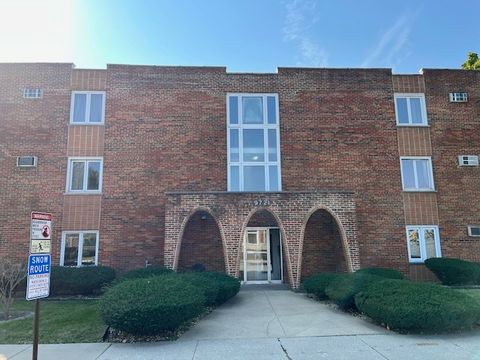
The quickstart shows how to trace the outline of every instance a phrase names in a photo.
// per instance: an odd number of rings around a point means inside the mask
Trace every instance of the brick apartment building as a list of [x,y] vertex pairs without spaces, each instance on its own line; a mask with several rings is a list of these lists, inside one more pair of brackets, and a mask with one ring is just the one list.
[[321,271],[349,271],[364,267],[396,267],[416,280],[431,277],[422,264],[427,257],[441,256],[480,261],[480,167],[480,71],[427,69],[416,75],[392,75],[391,69],[327,69],[279,68],[277,74],[231,74],[221,67],[173,67],[108,65],[106,70],[77,69],[71,64],[29,64],[0,64],[0,255],[24,259],[28,255],[30,211],[53,212],[54,222],[52,251],[54,263],[67,266],[110,265],[121,271],[152,264],[182,269],[201,265],[208,270],[222,270],[249,282],[284,282],[296,287],[304,276]]

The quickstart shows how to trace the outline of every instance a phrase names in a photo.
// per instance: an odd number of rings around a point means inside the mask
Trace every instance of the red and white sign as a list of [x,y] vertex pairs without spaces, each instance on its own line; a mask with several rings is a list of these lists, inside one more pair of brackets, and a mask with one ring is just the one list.
[[31,212],[31,240],[51,240],[51,229],[52,215],[48,213]]

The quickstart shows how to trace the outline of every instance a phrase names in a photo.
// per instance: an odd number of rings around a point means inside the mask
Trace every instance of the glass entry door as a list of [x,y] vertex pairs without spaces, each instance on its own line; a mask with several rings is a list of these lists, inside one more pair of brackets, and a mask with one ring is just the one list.
[[247,228],[242,246],[241,262],[240,267],[240,274],[242,281],[250,283],[281,283],[282,279],[282,254],[279,228]]

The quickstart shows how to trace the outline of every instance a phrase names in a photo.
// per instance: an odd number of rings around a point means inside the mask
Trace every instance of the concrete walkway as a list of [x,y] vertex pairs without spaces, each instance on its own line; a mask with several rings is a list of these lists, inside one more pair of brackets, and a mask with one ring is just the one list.
[[[339,311],[329,306],[312,300],[303,295],[284,290],[268,290],[244,288],[236,297],[207,316],[175,342],[165,342],[142,344],[82,344],[40,345],[39,360],[56,359],[81,360],[98,359],[102,360],[125,359],[157,359],[194,360],[279,359],[293,360],[304,359],[393,359],[406,359],[410,360],[423,359],[447,360],[480,359],[480,331],[450,336],[408,336],[395,334],[364,320]],[[0,345],[0,360],[9,359],[31,359],[31,345]]]

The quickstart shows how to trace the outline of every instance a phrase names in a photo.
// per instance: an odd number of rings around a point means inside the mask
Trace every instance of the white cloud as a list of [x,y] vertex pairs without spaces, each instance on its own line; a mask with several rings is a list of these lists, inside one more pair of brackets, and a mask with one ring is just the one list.
[[380,38],[371,52],[361,63],[361,67],[372,67],[379,66],[393,67],[399,64],[407,57],[411,54],[410,48],[410,35],[414,20],[418,13],[412,14],[405,14],[399,17],[391,27],[386,30]]
[[286,3],[286,16],[283,30],[284,40],[294,43],[298,52],[297,65],[303,66],[326,67],[328,62],[328,52],[319,43],[313,40],[309,34],[309,31],[318,20],[318,15],[316,12],[316,2],[309,0],[293,0]]

